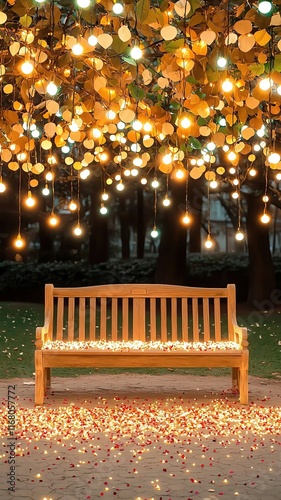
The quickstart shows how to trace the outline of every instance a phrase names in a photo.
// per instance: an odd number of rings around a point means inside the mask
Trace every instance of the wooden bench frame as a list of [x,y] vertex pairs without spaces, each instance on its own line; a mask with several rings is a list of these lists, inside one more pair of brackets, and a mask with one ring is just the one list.
[[[105,285],[77,288],[56,288],[49,283],[45,287],[45,317],[44,326],[36,328],[35,375],[35,404],[43,404],[45,390],[50,387],[51,368],[64,367],[120,367],[124,368],[135,367],[164,367],[168,368],[205,367],[232,367],[232,387],[239,389],[241,404],[248,404],[248,363],[249,357],[247,335],[247,329],[237,325],[236,316],[236,302],[235,285],[229,285],[225,288],[197,288],[172,285],[141,284]],[[49,340],[75,340],[75,331],[74,318],[78,310],[78,340],[86,340],[85,331],[87,304],[89,317],[88,326],[88,338],[96,341],[96,328],[99,328],[99,339],[108,339],[108,329],[111,341],[120,340],[120,320],[122,329],[122,340],[128,340],[132,334],[134,340],[147,340],[146,312],[147,304],[149,308],[149,340],[159,340],[159,328],[161,343],[170,339],[174,342],[178,337],[178,320],[181,325],[181,340],[189,340],[191,329],[188,322],[188,316],[191,307],[192,331],[192,341],[200,341],[200,311],[204,330],[204,341],[212,340],[217,343],[223,340],[235,341],[240,345],[239,349],[208,351],[184,350],[164,351],[139,351],[135,350],[123,351],[108,351],[88,349],[80,350],[44,350],[44,343]],[[221,301],[225,301],[227,316],[227,338],[222,338],[221,323]],[[67,306],[67,331],[63,330],[66,304]],[[169,325],[167,327],[167,303],[171,312]],[[110,309],[110,324],[108,328],[108,302]],[[96,326],[97,311],[99,309],[99,327]],[[133,304],[131,320],[129,315],[130,304]],[[213,330],[211,334],[211,319],[213,319]],[[157,306],[160,313],[157,320]],[[58,302],[55,310],[54,300]]]

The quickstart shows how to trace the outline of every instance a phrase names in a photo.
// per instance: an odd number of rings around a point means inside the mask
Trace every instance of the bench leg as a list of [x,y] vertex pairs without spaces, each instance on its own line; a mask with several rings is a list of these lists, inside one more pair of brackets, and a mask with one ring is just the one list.
[[35,403],[36,405],[40,405],[44,403],[44,381],[43,360],[43,355],[41,350],[36,350],[35,353]]
[[45,390],[51,388],[51,369],[49,368],[45,368],[44,371],[44,386]]
[[232,389],[237,389],[239,386],[239,368],[232,368]]
[[243,350],[245,351],[242,351],[242,360],[239,377],[240,381],[239,381],[240,403],[243,404],[248,404],[248,362],[249,354],[247,350]]

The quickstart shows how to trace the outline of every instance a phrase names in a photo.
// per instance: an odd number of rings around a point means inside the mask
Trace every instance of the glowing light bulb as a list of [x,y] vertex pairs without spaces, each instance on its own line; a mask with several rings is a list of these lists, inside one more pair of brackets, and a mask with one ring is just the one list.
[[277,88],[277,92],[280,96],[281,94],[281,86],[280,84]]
[[134,46],[131,50],[130,54],[133,59],[135,60],[139,60],[142,56],[142,51],[139,46]]
[[265,14],[265,15],[270,13],[272,9],[272,3],[270,1],[266,0],[261,0],[258,5],[258,10],[261,14]]
[[108,210],[107,209],[102,202],[100,209],[100,213],[103,215],[107,214]]
[[162,161],[165,165],[169,165],[172,161],[172,159],[171,154],[167,154],[163,156]]
[[[264,195],[262,199],[264,203],[267,203],[269,201],[269,197],[266,195]],[[277,179],[277,176],[276,177]]]
[[146,178],[142,178],[140,182],[141,182],[142,185],[146,185],[147,183],[147,179]]
[[271,152],[268,157],[267,160],[268,158],[269,163],[274,164],[276,164],[280,162],[280,156],[279,154],[275,152]]
[[91,2],[89,1],[91,0],[77,0],[77,5],[81,8],[87,8],[89,7]]
[[50,171],[48,172],[47,172],[45,177],[47,181],[52,181],[54,176],[53,177],[53,173]]
[[233,151],[230,151],[227,156],[227,157],[229,161],[233,161],[237,158],[237,154]]
[[176,172],[175,177],[176,175],[176,178],[180,180],[184,178],[185,174],[183,171],[184,170],[178,169]]
[[271,85],[271,80],[268,78],[264,78],[266,79],[262,79],[259,83],[259,86],[261,90],[266,91],[270,89]]
[[79,43],[77,41],[77,43],[73,45],[72,49],[72,53],[77,56],[78,56],[82,55],[84,51],[83,46]]
[[114,120],[116,116],[116,113],[112,110],[108,110],[106,114],[107,118],[110,120]]
[[143,163],[142,157],[141,159],[139,156],[138,156],[134,158],[133,161],[134,166],[140,167]]
[[249,171],[249,175],[252,177],[256,176],[257,172],[255,168],[251,168]]
[[92,130],[92,134],[95,139],[99,139],[102,135],[102,133],[99,129],[95,128],[93,129]]
[[103,201],[106,201],[110,198],[109,197],[108,193],[104,192],[103,192],[101,197]]
[[155,189],[157,189],[159,187],[159,183],[157,179],[153,179],[152,184],[151,182],[151,186]]
[[213,189],[217,188],[218,184],[219,183],[215,180],[212,180],[210,183],[210,187]]
[[131,170],[131,175],[134,177],[136,177],[139,173],[138,169],[134,168]]
[[226,119],[224,118],[220,118],[219,123],[220,126],[225,127],[226,125]]
[[117,123],[117,127],[119,130],[123,130],[125,127],[126,126],[124,122],[120,121]]
[[230,167],[229,169],[229,173],[232,175],[234,175],[236,173],[236,169],[234,167]]
[[128,177],[131,175],[131,171],[129,169],[125,169],[124,174],[127,178]]
[[90,174],[90,170],[87,168],[85,168],[79,172],[81,173],[79,174],[80,178],[84,180],[88,178]]
[[269,223],[270,219],[269,215],[268,215],[265,211],[261,217],[261,221],[264,225],[265,224]]
[[211,238],[211,236],[209,233],[205,242],[205,247],[208,249],[212,248],[213,244],[213,242]]
[[94,47],[95,46],[97,45],[98,41],[96,36],[94,35],[90,35],[88,39],[88,41],[87,39],[89,45]]
[[74,229],[73,232],[75,236],[81,236],[82,232],[82,228],[81,230],[80,224],[77,224]]
[[32,194],[31,191],[28,191],[28,195],[25,202],[28,207],[30,208],[34,206],[35,205],[35,201],[33,197],[32,198]]
[[159,233],[158,232],[156,227],[155,224],[151,232],[151,237],[153,238],[157,238]]
[[116,186],[116,187],[118,191],[122,191],[124,190],[124,186],[121,179],[120,181]]
[[233,199],[238,199],[239,197],[239,193],[236,191],[234,191],[231,196],[232,196]]
[[228,79],[226,79],[222,84],[222,90],[227,93],[232,91],[233,89],[233,83]]
[[211,143],[210,141],[207,145],[207,149],[210,151],[214,151],[216,147],[216,144],[215,143],[211,141]]
[[24,242],[20,234],[21,233],[19,233],[16,238],[14,242],[15,247],[19,249],[23,247],[24,246]]
[[44,188],[42,189],[42,193],[44,196],[48,196],[50,194],[50,190],[47,184],[46,184]]
[[276,176],[276,178],[278,181],[281,180],[281,173],[277,173]]
[[235,235],[236,240],[238,241],[242,241],[244,239],[244,235],[242,231],[239,229],[238,229]]
[[21,68],[21,70],[24,75],[29,75],[33,72],[34,68],[34,67],[33,63],[28,60],[26,60],[22,63]]
[[166,194],[163,200],[163,204],[166,208],[167,207],[171,204],[170,200]]
[[68,206],[69,210],[73,212],[74,211],[76,211],[78,207],[77,203],[73,200],[71,200]]
[[239,184],[239,179],[235,178],[233,181],[233,185],[238,186]]
[[57,226],[59,221],[58,218],[54,213],[55,212],[52,212],[50,217],[49,220],[49,224],[54,227]]
[[113,6],[113,9],[112,9],[114,13],[118,15],[122,13],[123,11],[123,6],[120,2],[116,2]]
[[189,215],[188,211],[187,210],[182,218],[182,220],[183,224],[187,225],[190,224],[191,220],[190,216]]
[[0,193],[1,193],[5,192],[6,188],[6,187],[2,180],[2,176],[0,176]]
[[189,128],[191,125],[191,120],[187,117],[183,117],[180,121],[180,126],[185,129]]
[[217,66],[221,69],[225,68],[225,67],[227,64],[227,59],[224,57],[219,57],[217,61]]
[[[152,124],[150,122],[146,122],[143,127],[145,132],[151,132],[152,128]],[[281,90],[281,85],[280,88]]]
[[46,92],[52,96],[55,96],[58,90],[58,89],[57,85],[53,82],[51,81],[47,86],[46,90],[48,91]]
[[136,131],[140,131],[142,128],[142,124],[140,120],[134,120],[132,124],[132,128]]

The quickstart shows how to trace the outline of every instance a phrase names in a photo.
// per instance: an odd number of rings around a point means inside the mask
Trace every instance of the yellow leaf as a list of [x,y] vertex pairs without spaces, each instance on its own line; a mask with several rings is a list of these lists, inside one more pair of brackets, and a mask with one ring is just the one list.
[[32,17],[27,15],[23,15],[25,16],[20,17],[19,22],[20,20],[20,24],[24,27],[27,28],[31,25],[32,21]]
[[271,39],[271,37],[268,32],[264,29],[256,32],[255,32],[254,36],[257,43],[261,46],[265,46]]
[[250,34],[243,34],[245,35],[240,35],[240,37],[238,39],[238,45],[240,50],[245,53],[249,52],[254,46],[256,41],[254,35]]

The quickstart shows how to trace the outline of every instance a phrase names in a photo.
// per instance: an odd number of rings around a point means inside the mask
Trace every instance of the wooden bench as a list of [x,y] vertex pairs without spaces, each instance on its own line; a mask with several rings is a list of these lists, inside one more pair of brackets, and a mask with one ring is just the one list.
[[35,404],[43,404],[46,388],[50,386],[50,369],[60,367],[164,367],[168,368],[203,367],[232,367],[232,385],[239,388],[241,404],[248,404],[248,354],[247,329],[237,326],[235,285],[229,285],[225,288],[197,288],[171,285],[143,284],[106,285],[76,288],[56,288],[48,283],[45,288],[45,326],[36,328],[35,375]]

